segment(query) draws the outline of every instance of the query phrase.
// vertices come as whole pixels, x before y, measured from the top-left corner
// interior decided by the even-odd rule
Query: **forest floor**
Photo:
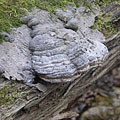
[[[82,96],[78,99],[77,99],[75,103],[69,110],[77,113],[80,115],[77,118],[67,119],[64,120],[120,120],[120,66],[116,66],[114,69],[100,79],[95,82],[92,86],[92,87],[86,94]]]

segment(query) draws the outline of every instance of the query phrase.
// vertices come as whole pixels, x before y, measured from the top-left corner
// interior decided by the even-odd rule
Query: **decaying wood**
[[[75,112],[70,111],[68,112],[64,112],[66,113],[59,114],[49,120],[58,120],[68,118],[72,118],[80,116],[79,115],[79,114]]]
[[[109,51],[109,56],[104,63],[104,64],[99,66],[81,74],[81,77],[77,78],[73,82],[69,83],[50,84],[50,87],[45,91],[47,92],[40,92],[34,88],[31,88],[27,86],[20,83],[17,83],[18,91],[22,85],[22,89],[24,87],[27,94],[27,98],[23,100],[17,105],[14,104],[5,108],[6,109],[0,109],[0,120],[56,120],[68,117],[69,114],[71,114],[71,112],[68,113],[64,111],[70,107],[75,100],[87,92],[90,88],[93,82],[99,79],[100,78],[120,63],[120,33],[119,33],[112,38],[104,42],[104,44],[108,47]],[[0,84],[0,89],[4,86],[9,86],[10,84],[8,80],[7,84],[3,82],[3,84]],[[73,113],[73,117],[77,116],[77,114]]]
[[[21,104],[17,106],[17,108],[11,112],[8,111],[2,120],[11,120],[9,119],[18,120],[48,120],[51,118],[60,114],[62,114],[64,115],[63,111],[69,107],[76,99],[87,92],[93,82],[100,78],[114,67],[119,64],[120,64],[120,33],[119,33],[111,39],[107,41],[106,41],[105,45],[106,44],[108,48],[110,53],[104,64],[96,69],[91,70],[82,74],[80,78],[77,78],[74,82],[70,83],[60,84],[55,84],[50,87],[45,93],[41,93],[36,90],[35,89],[36,93],[34,97],[30,98],[22,103],[22,106]],[[31,89],[30,87],[29,90]],[[30,96],[29,94],[28,97]]]

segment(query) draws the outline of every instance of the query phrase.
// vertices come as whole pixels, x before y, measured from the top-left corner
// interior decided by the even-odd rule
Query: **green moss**
[[[100,96],[101,95],[97,95],[96,98],[95,103],[94,101],[93,106],[100,106],[98,105],[108,106],[112,105],[113,101],[112,98]]]
[[[78,6],[82,4],[83,5],[88,7],[88,8],[92,5],[88,4],[87,0],[0,0],[0,33],[4,31],[6,32],[10,32],[13,27],[19,27],[21,25],[20,18],[24,15],[22,11],[21,13],[21,9],[24,9],[26,11],[30,11],[33,7],[37,6],[36,7],[47,10],[50,12],[54,13],[56,8],[59,8],[64,9],[66,5],[71,4],[73,4],[78,7]],[[0,38],[0,44],[4,39],[1,35]]]
[[[52,13],[55,13],[54,9],[55,10],[57,8],[65,9],[65,6],[69,4],[73,4],[77,7],[79,7],[81,4],[86,7],[92,10],[93,9],[91,4],[86,0],[0,0],[0,33],[4,31],[9,33],[13,27],[19,27],[21,24],[20,18],[25,15],[25,11],[31,11],[35,6],[39,8],[47,10]],[[112,25],[107,21],[110,21],[106,18],[103,19],[102,16],[99,16],[99,20],[97,21],[96,22],[93,28],[97,28],[98,30],[106,32],[105,34],[109,32],[107,31],[111,31],[115,33],[116,33],[116,30],[115,32]],[[98,4],[102,7],[104,7],[108,5],[113,3],[115,1],[113,0],[95,0],[96,4]],[[0,36],[0,43],[4,41],[4,37],[2,36]],[[118,1],[117,4],[119,4]],[[104,25],[105,27],[105,28],[103,27]]]
[[[14,88],[10,88],[6,87],[4,89],[3,87],[0,91],[0,106],[3,105],[9,104],[13,102],[14,102],[15,96],[14,98],[13,94],[11,94],[14,90]]]
[[[34,7],[36,6],[40,8],[45,9],[51,12],[54,12],[54,9],[57,8],[62,8],[64,7],[71,2],[73,1],[71,0],[60,0],[62,1],[56,0],[47,0],[43,2],[42,0],[0,0],[0,32],[6,31],[4,32],[10,32],[11,30],[11,28],[15,27],[19,27],[21,25],[20,18],[24,15],[21,11],[20,9],[23,8],[29,11]],[[0,38],[0,44],[4,39],[1,35]]]
[[[97,29],[101,32],[107,37],[105,38],[108,38],[117,33],[119,30],[116,30],[113,23],[111,21],[110,17],[103,17],[100,15],[99,14],[98,18],[94,24],[95,25],[91,28],[96,29]]]
[[[112,36],[118,32],[119,30],[120,32],[120,25],[116,25],[117,23],[119,24],[119,20],[120,18],[115,19],[117,18],[114,19],[116,20],[112,20],[115,13],[119,12],[120,10],[119,6],[117,9],[117,10],[114,11],[114,9],[112,12],[110,11],[105,14],[104,14],[101,12],[94,24],[95,25],[91,28],[96,29],[97,29],[101,32],[107,37],[105,38],[108,38]],[[102,9],[106,7],[106,6],[110,6],[112,4],[120,5],[120,2],[116,1],[116,2],[113,0],[101,0],[97,3],[101,8]]]
[[[115,2],[115,0],[95,0],[95,1],[100,7],[104,7],[111,4]]]
[[[26,95],[27,97],[27,93],[24,93],[18,92],[17,87],[16,89],[15,85],[10,85],[9,87],[5,87],[1,89],[0,90],[0,106],[5,105],[9,105],[14,103],[16,99],[17,100],[20,98],[25,98]]]
[[[21,13],[20,12],[20,8],[24,8],[22,7],[29,9],[32,5],[33,7],[32,2],[31,0],[27,0],[27,4],[26,5],[26,0],[19,0],[21,1],[17,0],[0,0],[0,32],[6,31],[4,32],[10,32],[11,30],[11,28],[15,27],[19,27],[21,25],[20,18],[21,17],[24,15]],[[0,37],[0,42],[4,41],[3,40],[3,38],[1,35]]]

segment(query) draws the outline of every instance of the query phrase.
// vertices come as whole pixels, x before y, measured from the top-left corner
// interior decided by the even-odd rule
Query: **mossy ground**
[[[120,1],[116,0],[100,0],[99,2],[96,0],[97,4],[101,7],[101,12],[99,16],[98,16],[96,21],[95,22],[94,26],[91,28],[96,29],[97,29],[104,34],[106,38],[108,38],[112,36],[118,32],[119,30],[120,32],[120,20],[119,16],[117,19],[116,17],[114,21],[113,16],[120,11]],[[116,9],[112,10],[112,9],[106,13],[105,14],[103,13],[104,11],[103,9],[113,5],[113,4],[117,6]]]
[[[0,0],[0,32],[6,31],[4,32],[10,32],[13,27],[19,27],[21,25],[20,18],[25,15],[24,12],[25,12],[24,10],[28,11],[32,11],[30,10],[35,7],[35,6],[39,8],[48,10],[50,12],[54,13],[54,9],[56,8],[60,8],[64,9],[66,5],[71,4],[73,4],[78,7],[79,5],[83,4],[89,8],[91,5],[86,1],[88,0]],[[110,4],[116,0],[95,0],[97,4],[98,4],[102,7],[103,7]],[[96,28],[101,31],[103,31],[103,23],[106,23],[101,17],[100,20],[96,21],[94,29],[95,28]],[[0,42],[4,41],[4,37],[2,36],[0,36]],[[106,26],[110,26],[110,29],[113,27],[109,25]],[[105,27],[105,29],[104,32],[106,29]],[[21,11],[22,10],[24,11]],[[107,28],[108,30],[108,27]]]
[[[21,12],[21,8],[22,9],[29,11],[36,6],[36,7],[40,8],[45,9],[51,12],[54,12],[54,9],[57,8],[65,8],[66,5],[74,2],[71,0],[60,0],[62,1],[58,0],[0,0],[0,32],[6,31],[4,32],[10,32],[11,30],[11,28],[15,27],[19,27],[21,25],[20,18],[24,15],[26,15],[22,13],[24,12]],[[0,36],[0,42],[4,41],[3,40],[3,36]]]
[[[36,7],[47,10],[52,13],[54,13],[54,11],[57,7],[58,8],[64,9],[66,5],[70,4],[74,4],[77,7],[82,4],[83,4],[89,7],[89,5],[87,1],[88,0],[0,0],[0,32],[6,31],[4,32],[10,32],[13,27],[19,27],[21,25],[20,18],[26,14],[24,14],[24,10],[27,11],[31,11],[32,9],[32,8]],[[3,36],[0,36],[0,41],[1,43],[4,39]],[[20,10],[22,9],[23,11]]]
[[[10,88],[8,87],[4,87],[6,88],[2,88],[0,91],[0,106],[4,105],[8,105],[14,102],[15,100],[18,96],[19,95],[14,94],[15,90],[15,88],[14,87]]]
[[[23,91],[19,89],[19,91],[17,87],[16,88],[16,83],[12,82],[8,85],[10,86],[6,86],[1,89],[0,90],[0,107],[4,105],[10,105],[14,103],[17,99],[21,99],[25,97],[27,94],[25,92],[21,92]]]
[[[104,106],[108,106],[112,105],[113,101],[112,98],[108,97],[104,97],[99,95],[97,95],[95,101],[92,105],[92,106],[96,106],[100,105]]]

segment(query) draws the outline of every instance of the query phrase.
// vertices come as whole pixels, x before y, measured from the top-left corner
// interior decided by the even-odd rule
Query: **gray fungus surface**
[[[33,82],[36,73],[41,79],[52,83],[67,82],[75,80],[75,78],[79,77],[81,72],[86,71],[94,67],[98,66],[104,62],[108,55],[108,50],[106,46],[101,42],[105,40],[105,36],[97,30],[93,30],[90,28],[94,23],[96,15],[91,12],[86,13],[86,8],[82,7],[78,8],[71,7],[64,11],[60,10],[56,10],[56,15],[51,16],[47,11],[36,9],[29,15],[22,18],[20,20],[28,25],[24,25],[16,31],[14,43],[4,43],[0,47],[3,51],[2,56],[5,57],[0,58],[0,65],[4,67],[6,72],[4,74],[8,79],[11,75],[15,79],[22,80],[26,83]],[[6,45],[9,44],[10,48],[6,48],[9,50],[4,50]],[[5,60],[7,64],[3,65],[2,63],[5,63]],[[8,66],[12,66],[9,69]],[[5,56],[3,54],[7,53]],[[1,52],[0,55],[1,57]]]

